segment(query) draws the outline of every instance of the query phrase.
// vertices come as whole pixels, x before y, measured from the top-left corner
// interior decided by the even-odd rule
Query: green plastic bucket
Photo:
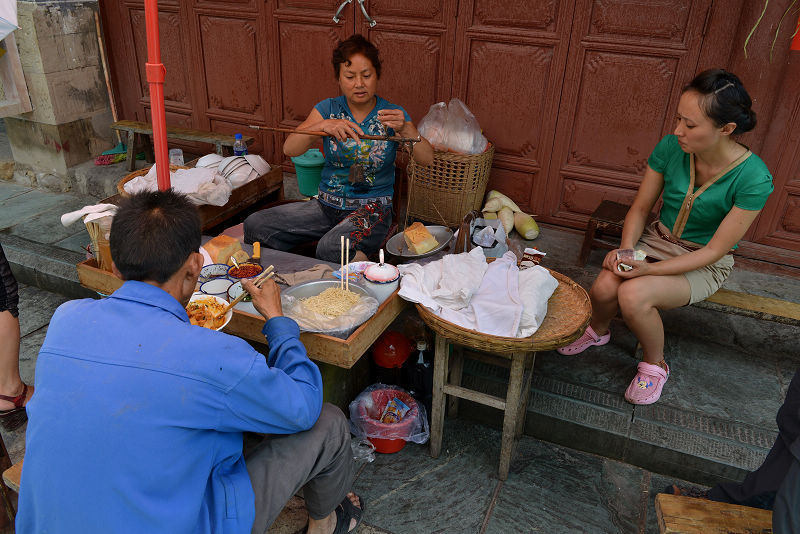
[[[324,156],[317,148],[312,148],[299,156],[290,158],[294,164],[298,182],[299,191],[302,195],[310,197],[317,194],[322,171],[324,164]]]

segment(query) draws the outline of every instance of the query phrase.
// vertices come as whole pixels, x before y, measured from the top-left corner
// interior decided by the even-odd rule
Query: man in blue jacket
[[[200,221],[196,210],[184,196],[170,191],[136,194],[123,202],[112,224],[110,243],[116,273],[126,282],[107,299],[67,301],[53,316],[36,365],[36,395],[27,405],[29,418],[16,528],[18,533],[128,532],[133,533],[264,533],[293,494],[302,488],[309,517],[308,533],[349,532],[359,524],[363,504],[349,490],[354,474],[347,423],[340,409],[323,404],[320,370],[308,358],[296,322],[282,316],[278,287],[269,280],[260,290],[247,283],[255,308],[267,319],[263,330],[270,349],[266,358],[239,338],[189,324],[185,306],[192,294],[202,265]],[[243,455],[243,432],[269,434]]]

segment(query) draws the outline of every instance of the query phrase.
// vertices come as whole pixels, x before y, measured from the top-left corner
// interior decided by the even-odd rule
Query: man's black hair
[[[180,268],[192,252],[197,252],[201,244],[201,223],[197,209],[185,196],[171,190],[139,193],[123,199],[113,220],[110,235],[110,248],[113,261],[125,280],[151,280],[163,285]]]

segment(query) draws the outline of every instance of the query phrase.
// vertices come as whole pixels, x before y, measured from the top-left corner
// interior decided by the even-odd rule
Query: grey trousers
[[[350,240],[350,258],[358,251],[368,255],[377,252],[387,235],[392,222],[392,204],[371,203],[353,211],[341,210],[324,205],[316,199],[307,201],[284,204],[249,215],[244,222],[244,242],[251,243],[257,241],[269,248],[286,251],[301,244],[317,240],[316,257],[323,260],[336,263],[340,262],[341,235]]]
[[[310,430],[292,435],[269,435],[252,445],[250,438],[245,440],[245,461],[255,495],[256,514],[252,534],[263,534],[275,520],[291,497],[302,488],[306,509],[313,519],[322,519],[329,515],[350,491],[354,475],[354,463],[350,443],[350,433],[345,416],[339,408],[330,404],[324,404],[319,419]]]

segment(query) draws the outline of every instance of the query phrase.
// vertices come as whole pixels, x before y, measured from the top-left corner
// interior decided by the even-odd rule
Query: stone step
[[[538,353],[528,408],[525,433],[536,438],[626,462],[659,473],[708,485],[724,480],[739,481],[747,473],[760,465],[778,434],[774,419],[799,361],[771,361],[759,372],[759,365],[742,352],[733,355],[730,374],[720,370],[717,382],[713,383],[713,363],[678,361],[661,400],[652,406],[633,406],[624,400],[623,391],[635,372],[635,360],[619,354],[619,349],[610,349],[607,354],[587,355],[586,359],[566,358],[554,352]],[[508,373],[506,368],[466,358],[463,381],[465,387],[500,397],[505,397]],[[459,415],[499,428],[503,423],[498,411],[463,400]],[[691,340],[684,343],[684,358],[703,359],[702,352],[711,345],[706,342]],[[697,391],[696,383],[711,375],[708,391]],[[717,358],[729,349],[718,346],[710,351],[708,358]],[[592,375],[600,377],[582,384],[579,380]],[[724,379],[740,381],[731,388]],[[743,393],[749,390],[753,392],[748,399]]]

